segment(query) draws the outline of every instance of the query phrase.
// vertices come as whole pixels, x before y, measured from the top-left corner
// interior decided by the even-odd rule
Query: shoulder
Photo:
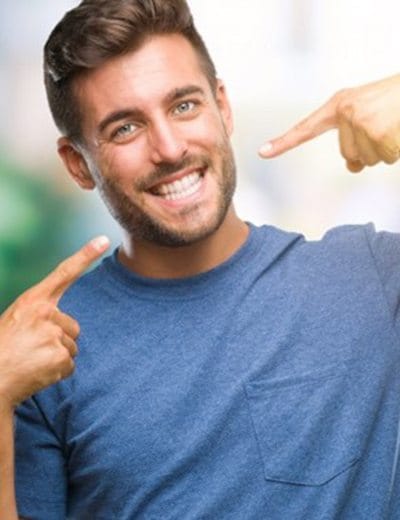
[[[320,240],[316,241],[319,246],[323,248],[335,248],[339,250],[348,251],[346,250],[354,251],[354,246],[366,246],[368,242],[368,236],[376,233],[375,229],[373,224],[367,224],[363,225],[346,225],[335,227],[327,231]],[[315,242],[309,241],[312,245]]]
[[[356,245],[366,244],[376,236],[383,235],[391,236],[400,243],[400,235],[386,232],[380,233],[376,232],[374,225],[371,223],[363,225],[344,225],[335,227],[327,231],[321,238],[315,240],[307,239],[302,233],[288,231],[269,225],[264,225],[259,227],[253,226],[254,231],[259,241],[269,245],[284,246],[295,246],[295,249],[304,250],[311,250],[329,248],[343,249],[344,250],[351,249]]]
[[[400,266],[400,234],[386,231],[377,231],[372,223],[364,225],[359,225],[343,226],[335,228],[326,233],[319,243],[321,250],[336,254],[340,257],[356,260],[361,260],[365,263],[369,257],[376,268],[380,271],[387,271],[388,268]]]
[[[371,257],[371,246],[379,236],[385,240],[375,229],[374,224],[367,224],[363,225],[347,225],[335,227],[326,232],[319,240],[311,240],[305,241],[303,248],[305,253],[311,255],[321,258],[328,257],[333,259],[337,262],[341,259],[348,259],[349,262],[362,258]],[[394,235],[394,238],[400,246],[400,235]]]
[[[354,258],[361,255],[370,254],[371,245],[379,234],[375,230],[372,224],[364,225],[346,225],[333,228],[328,231],[320,238],[316,240],[311,240],[299,233],[285,231],[271,226],[262,226],[256,229],[257,238],[262,245],[263,250],[270,255],[276,254],[282,260],[289,262],[305,262],[309,265],[315,263],[319,264],[325,259]],[[395,239],[400,244],[400,236],[394,235]]]
[[[376,275],[377,271],[386,273],[395,270],[400,272],[396,264],[400,264],[400,235],[386,232],[377,232],[372,224],[364,225],[348,225],[336,227],[328,231],[318,240],[308,240],[302,234],[289,233],[267,226],[260,228],[259,235],[264,235],[263,246],[264,257],[274,258],[274,266],[284,270],[286,280],[300,280],[302,284],[308,283],[313,284],[322,280],[336,285],[340,283],[354,283],[358,278],[364,284],[367,277]]]

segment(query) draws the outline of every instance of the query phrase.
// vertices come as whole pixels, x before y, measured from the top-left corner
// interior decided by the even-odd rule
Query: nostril
[[[153,156],[157,162],[176,162],[180,160],[187,155],[188,151],[187,146],[182,142],[173,141],[163,142],[157,145],[153,146]]]

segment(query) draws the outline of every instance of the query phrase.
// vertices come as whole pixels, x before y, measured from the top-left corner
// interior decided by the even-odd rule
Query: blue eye
[[[195,107],[195,103],[191,101],[186,101],[181,103],[176,107],[175,112],[176,112],[180,114],[185,113],[191,111]]]
[[[137,127],[132,123],[127,123],[117,129],[114,133],[113,137],[122,137],[122,138],[130,135],[135,131]]]

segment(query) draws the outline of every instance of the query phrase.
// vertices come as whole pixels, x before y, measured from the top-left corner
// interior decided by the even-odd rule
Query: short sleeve
[[[66,516],[66,491],[67,487],[64,455],[62,450],[60,441],[48,422],[36,399],[32,398],[23,403],[16,411],[15,440],[16,474],[16,486],[17,504],[19,515],[34,520],[64,520]]]
[[[400,234],[383,231],[381,232],[376,232],[373,226],[365,226],[365,230],[370,248],[380,280],[381,281],[390,312],[398,332],[400,335]]]

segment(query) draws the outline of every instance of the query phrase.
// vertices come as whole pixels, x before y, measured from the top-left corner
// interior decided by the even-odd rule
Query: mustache
[[[137,184],[138,189],[145,191],[152,187],[155,184],[157,184],[167,177],[184,169],[191,168],[205,169],[211,166],[210,160],[207,156],[201,155],[189,156],[176,163],[161,163],[143,179],[138,181]]]

